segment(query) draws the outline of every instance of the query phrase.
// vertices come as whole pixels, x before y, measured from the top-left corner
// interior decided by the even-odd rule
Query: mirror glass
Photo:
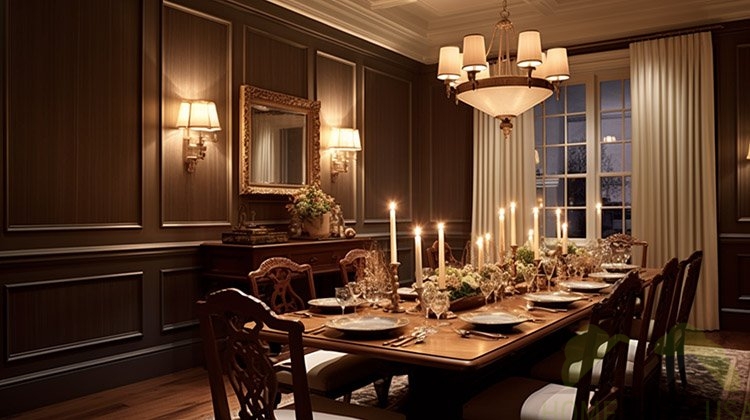
[[[291,194],[304,185],[319,182],[320,163],[319,158],[319,113],[320,103],[250,86],[242,86],[241,95],[241,194]]]

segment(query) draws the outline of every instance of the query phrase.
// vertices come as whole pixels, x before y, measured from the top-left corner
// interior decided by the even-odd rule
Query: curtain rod
[[[567,48],[569,55],[585,54],[612,50],[628,48],[630,43],[691,34],[700,32],[720,30],[725,27],[720,24],[710,25],[687,28],[676,30],[655,33],[635,36],[626,37],[577,45]]]

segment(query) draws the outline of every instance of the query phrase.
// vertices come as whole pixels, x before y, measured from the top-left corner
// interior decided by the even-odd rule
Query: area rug
[[[750,419],[750,352],[717,347],[685,346],[685,360],[688,383],[683,389],[678,376],[675,396],[670,397],[662,373],[661,396],[659,400],[658,417],[664,419],[706,420],[711,419]],[[406,376],[397,376],[393,378],[389,396],[389,405],[396,409],[408,396],[408,380]],[[352,396],[352,403],[363,405],[374,406],[378,403],[374,387],[370,385],[354,392]],[[291,402],[289,396],[285,396],[283,403]]]

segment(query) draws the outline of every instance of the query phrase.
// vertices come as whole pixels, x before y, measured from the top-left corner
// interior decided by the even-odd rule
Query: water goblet
[[[443,292],[437,291],[430,301],[430,308],[436,316],[437,321],[436,326],[441,326],[450,325],[447,323],[442,323],[439,321],[441,316],[450,309],[450,294],[447,292]]]
[[[499,273],[494,273],[493,276],[496,280],[496,288],[494,298],[495,296],[495,304],[498,300],[502,301],[507,287],[511,282],[511,278],[512,278],[510,273],[506,271],[503,271]]]
[[[346,287],[335,287],[335,297],[340,306],[342,311],[342,315],[344,315],[346,306],[352,299],[352,295],[350,290]]]
[[[350,291],[352,296],[352,300],[357,306],[360,302],[360,298],[363,293],[363,285],[358,282],[349,282],[346,286]],[[355,307],[355,314],[356,312],[356,306]]]
[[[438,291],[435,287],[425,286],[423,289],[420,303],[423,308],[425,316],[425,331],[430,334],[437,332],[438,331],[428,325],[427,321],[429,318],[429,314],[431,307],[431,303]],[[431,284],[430,282],[425,284]]]
[[[496,276],[495,272],[491,277],[487,278],[488,277],[482,277],[480,281],[480,290],[484,297],[485,301],[485,308],[488,304],[489,297],[495,290],[497,286]]]
[[[551,279],[556,267],[556,262],[555,258],[549,257],[543,257],[541,262],[542,268],[546,278],[547,282],[547,289],[552,291],[551,283]]]

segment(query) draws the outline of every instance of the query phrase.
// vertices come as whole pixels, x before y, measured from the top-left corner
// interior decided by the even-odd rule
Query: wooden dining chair
[[[685,333],[689,316],[695,299],[702,264],[703,250],[697,250],[686,259],[680,262],[680,268],[677,280],[675,294],[667,326],[668,330],[667,341],[665,348],[665,364],[667,381],[670,392],[674,392],[675,386],[675,355],[677,359],[680,378],[683,389],[687,387],[687,378],[685,368],[684,350],[685,342]]]
[[[307,352],[305,356],[308,373],[308,381],[311,392],[334,398],[342,396],[348,401],[353,391],[376,381],[379,395],[383,392],[387,395],[388,389],[383,389],[382,381],[389,376],[383,373],[385,363],[376,359],[334,351],[322,350]],[[276,314],[281,314],[299,311],[306,308],[306,303],[294,289],[293,280],[301,277],[308,288],[311,300],[316,297],[312,270],[310,264],[299,264],[285,257],[273,257],[263,261],[258,268],[248,274],[254,295],[260,298],[260,283],[267,283],[273,291],[264,300]],[[293,374],[287,370],[281,370],[278,374],[278,379],[282,389],[290,392],[293,388]]]
[[[363,279],[367,262],[367,258],[370,251],[365,249],[357,248],[349,251],[347,253],[344,257],[339,260],[339,266],[342,284],[346,285],[351,281],[359,281]]]
[[[438,258],[439,254],[439,241],[435,240],[430,247],[426,248],[425,252],[427,257],[427,261],[430,268],[437,269],[439,264]],[[444,243],[445,257],[445,261],[446,265],[454,267],[461,268],[462,266],[461,262],[455,258],[453,254],[452,249],[448,243]]]
[[[611,235],[604,239],[605,244],[608,246],[613,253],[621,253],[625,252],[631,255],[631,261],[638,262],[640,266],[644,268],[647,267],[648,247],[648,243],[645,241],[639,240],[628,234],[619,233]],[[640,248],[641,252],[639,257],[640,261],[633,258],[633,247]]]
[[[637,272],[632,272],[613,285],[613,291],[608,297],[594,305],[590,316],[588,331],[576,337],[569,347],[570,358],[578,363],[578,370],[583,373],[574,383],[562,384],[530,378],[514,377],[503,379],[469,400],[463,407],[463,420],[486,419],[555,419],[606,418],[614,416],[622,409],[620,398],[626,365],[627,337],[633,317],[636,293],[640,290],[640,282]],[[606,343],[608,350],[602,359],[596,360],[597,352],[603,338]],[[595,369],[595,360],[598,365],[598,377],[596,382],[592,381],[592,375]]]
[[[215,419],[226,420],[233,418],[228,402],[225,374],[239,404],[238,417],[244,419],[286,419],[309,420],[321,418],[322,413],[341,416],[326,418],[347,419],[402,419],[401,415],[372,407],[357,406],[310,394],[305,356],[302,340],[304,326],[300,321],[280,318],[263,302],[236,289],[224,289],[212,293],[196,304],[207,367]],[[295,404],[291,407],[276,409],[278,391],[277,366],[269,356],[267,343],[260,338],[260,332],[265,326],[285,333],[288,340],[291,363],[292,389]]]

